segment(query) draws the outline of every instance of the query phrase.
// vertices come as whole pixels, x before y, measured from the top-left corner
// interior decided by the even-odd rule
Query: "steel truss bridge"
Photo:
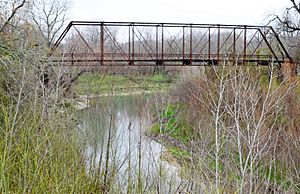
[[[103,22],[81,21],[71,21],[53,46],[49,62],[54,65],[58,64],[68,66],[193,66],[216,65],[223,63],[224,61],[248,65],[268,65],[273,62],[279,65],[284,62],[293,62],[291,58],[279,36],[271,26],[228,25],[214,24],[163,23],[135,22]]]

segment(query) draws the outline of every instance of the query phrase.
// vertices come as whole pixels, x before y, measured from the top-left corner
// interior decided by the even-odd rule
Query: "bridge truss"
[[[50,63],[71,66],[160,66],[194,66],[217,65],[225,61],[241,64],[254,65],[269,65],[271,61],[280,64],[286,61],[293,61],[275,30],[270,26],[229,25],[213,24],[160,23],[132,22],[102,22],[80,21],[71,21],[53,46],[51,55],[49,59]]]

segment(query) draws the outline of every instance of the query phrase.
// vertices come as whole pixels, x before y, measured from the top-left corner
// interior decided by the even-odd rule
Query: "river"
[[[145,132],[151,125],[151,106],[149,102],[150,95],[131,95],[129,96],[117,96],[111,97],[107,96],[92,99],[89,107],[78,111],[78,117],[80,121],[80,128],[84,135],[87,146],[86,152],[87,158],[87,166],[91,171],[97,167],[105,173],[107,171],[115,180],[115,188],[123,189],[122,193],[126,193],[129,185],[133,189],[133,193],[137,192],[137,188],[140,188],[139,192],[145,192],[174,193],[179,190],[182,181],[179,175],[179,167],[160,159],[165,150],[165,147],[146,136]]]

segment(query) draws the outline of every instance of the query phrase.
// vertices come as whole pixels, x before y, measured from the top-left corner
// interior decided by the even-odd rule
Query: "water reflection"
[[[143,182],[143,186],[144,190],[154,187],[158,184],[164,194],[163,190],[171,192],[169,186],[179,184],[180,180],[177,168],[164,161],[160,160],[161,153],[166,149],[162,145],[152,140],[144,135],[144,131],[150,126],[150,113],[148,105],[149,96],[140,95],[138,96],[104,97],[92,99],[90,108],[84,109],[79,111],[79,117],[82,123],[81,127],[85,134],[89,145],[87,151],[88,159],[88,167],[93,168],[98,165],[103,169],[109,167],[111,173],[113,170],[117,174],[116,178],[118,183],[121,187],[126,188],[130,179],[135,181],[139,176]]]

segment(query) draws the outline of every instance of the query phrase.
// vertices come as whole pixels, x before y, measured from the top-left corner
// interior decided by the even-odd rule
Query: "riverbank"
[[[159,74],[154,75],[136,76],[114,75],[103,75],[95,73],[86,73],[78,78],[73,89],[77,95],[82,95],[91,94],[96,95],[101,94],[113,94],[111,93],[117,94],[130,93],[134,93],[142,91],[148,92],[163,91],[167,91],[173,86],[176,81],[176,76],[172,77],[167,75]]]
[[[176,76],[172,77],[163,74],[140,76],[111,75],[104,75],[93,73],[86,73],[80,77],[76,82],[73,88],[75,95],[74,106],[77,110],[83,109],[89,107],[89,100],[93,98],[113,96],[121,96],[138,95],[149,94],[158,92],[166,92],[170,90],[176,81]]]
[[[89,103],[90,99],[102,97],[110,97],[121,96],[138,95],[142,95],[151,94],[156,92],[158,91],[151,91],[141,90],[140,91],[128,92],[123,91],[125,92],[112,93],[94,94],[86,95],[88,94],[83,95],[79,95],[75,100],[75,109],[79,110],[84,109],[89,107]]]

